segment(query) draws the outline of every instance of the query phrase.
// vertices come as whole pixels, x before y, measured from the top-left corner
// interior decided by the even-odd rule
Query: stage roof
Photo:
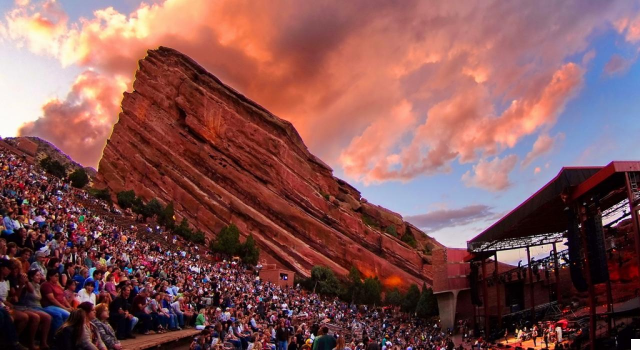
[[[627,196],[626,190],[621,190],[625,185],[624,172],[640,172],[640,161],[614,161],[604,167],[568,167],[562,168],[558,175],[525,201],[490,227],[469,241],[468,245],[501,240],[515,239],[565,231],[568,225],[565,209],[566,205],[561,197],[563,193],[570,202],[585,195],[598,194],[608,203],[602,203],[604,207],[620,202]]]

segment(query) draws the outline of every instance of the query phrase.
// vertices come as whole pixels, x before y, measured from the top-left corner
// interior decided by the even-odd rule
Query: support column
[[[631,185],[630,173],[629,175],[628,171],[625,175],[626,184],[630,211],[633,225],[633,236],[635,244],[638,268],[640,272],[640,234],[638,218],[638,212],[639,206],[636,205],[636,197]]]
[[[501,296],[500,285],[498,276],[499,274],[498,263],[497,254],[497,250],[494,254],[494,275],[496,278],[495,284],[496,288],[497,307],[498,327],[499,330],[502,331],[502,315]]]
[[[528,266],[528,271],[530,290],[531,310],[531,314],[532,328],[536,321],[535,312],[535,302],[534,293],[533,276],[531,264],[530,247],[528,246],[526,247]]]
[[[590,349],[595,350],[596,328],[596,316],[595,293],[595,289],[592,280],[588,247],[587,242],[587,236],[585,227],[585,223],[588,217],[587,208],[581,204],[579,206],[579,218],[582,242],[582,246],[584,254],[585,262],[583,271],[587,281],[589,296],[589,305],[590,325],[589,329]]]
[[[557,251],[556,243],[554,241],[553,245],[554,263],[555,270],[554,268],[555,275],[556,287],[556,296],[558,305],[560,305],[561,301],[560,286],[560,268]]]
[[[481,266],[483,279],[482,280],[483,293],[484,315],[484,326],[485,338],[489,336],[490,332],[489,331],[489,310],[488,299],[487,280],[486,265],[486,261],[483,257]]]

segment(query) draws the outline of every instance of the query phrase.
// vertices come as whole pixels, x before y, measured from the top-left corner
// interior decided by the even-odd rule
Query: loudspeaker
[[[470,267],[470,272],[469,276],[470,282],[470,288],[471,298],[472,304],[478,306],[482,306],[482,302],[480,299],[478,291],[478,275],[479,273],[477,264],[471,262]]]
[[[587,237],[587,250],[589,258],[589,263],[591,278],[593,284],[603,283],[609,281],[609,276],[605,243],[602,222],[602,217],[600,213],[588,217],[585,223],[585,230]]]
[[[578,223],[575,213],[571,210],[566,210],[568,223],[567,234],[567,241],[569,257],[571,279],[576,290],[583,292],[588,291],[588,285],[583,275],[582,252],[582,245]]]

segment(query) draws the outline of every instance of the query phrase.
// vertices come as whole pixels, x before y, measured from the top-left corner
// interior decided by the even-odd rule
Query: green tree
[[[260,252],[258,247],[253,236],[254,235],[249,235],[246,240],[244,244],[241,244],[240,249],[240,256],[243,261],[244,262],[251,265],[256,265],[258,262]]]
[[[135,193],[132,189],[128,191],[121,191],[117,193],[116,198],[117,196],[117,201],[119,206],[124,209],[132,208],[137,198]]]
[[[349,271],[347,288],[344,289],[343,299],[347,301],[358,303],[361,301],[362,296],[363,284],[360,272],[355,266],[352,266]]]
[[[94,196],[95,198],[109,202],[111,202],[111,196],[109,191],[107,188],[103,189],[90,188],[88,191],[90,195]]]
[[[340,284],[337,278],[334,273],[330,268],[323,266],[314,266],[311,271],[310,285],[312,285],[314,291],[320,294],[328,296],[334,296],[338,294],[340,288]]]
[[[145,205],[141,197],[135,197],[135,198],[133,201],[132,206],[131,208],[134,213],[144,215],[145,209]]]
[[[421,295],[420,291],[417,285],[412,284],[406,294],[402,303],[402,311],[409,313],[414,313],[419,300]]]
[[[74,187],[79,188],[83,188],[88,184],[90,180],[89,177],[86,172],[83,168],[77,168],[69,177],[70,182],[71,180],[71,185]]]
[[[437,300],[434,294],[432,289],[427,287],[426,285],[423,285],[423,289],[419,300],[416,308],[416,312],[417,316],[422,318],[426,318],[438,315],[438,309]]]
[[[66,177],[66,168],[63,164],[56,160],[53,160],[49,155],[40,161],[40,166],[48,173],[52,175],[62,179]]]
[[[186,239],[190,240],[191,237],[193,233],[193,231],[190,227],[186,218],[183,218],[181,222],[178,226],[174,228],[173,232],[178,235],[185,238]]]
[[[387,292],[385,298],[385,303],[389,305],[398,306],[402,304],[404,296],[402,294],[397,287]]]
[[[155,198],[154,198],[148,202],[143,208],[142,211],[142,215],[146,218],[150,218],[154,216],[159,216],[162,214],[163,208],[162,204]]]
[[[192,234],[191,237],[191,241],[198,244],[202,244],[205,243],[205,235],[203,231],[199,230],[198,231]]]
[[[171,230],[175,227],[175,214],[173,202],[170,202],[163,210],[161,214],[158,217],[158,223]]]
[[[377,276],[373,278],[369,277],[364,280],[362,291],[362,303],[369,305],[381,305],[381,299],[382,285]]]
[[[214,252],[225,254],[232,256],[238,253],[240,246],[239,238],[240,234],[239,230],[235,224],[231,224],[222,229],[216,238],[211,244],[210,249]]]

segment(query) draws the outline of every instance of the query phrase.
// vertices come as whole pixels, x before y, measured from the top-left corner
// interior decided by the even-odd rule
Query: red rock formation
[[[365,275],[378,275],[387,286],[431,283],[429,260],[421,251],[426,245],[435,246],[440,244],[404,221],[400,215],[366,202],[357,190],[342,180],[333,177],[331,168],[310,153],[292,124],[279,118],[223,83],[188,57],[174,50],[162,47],[148,52],[148,56],[140,61],[132,92],[124,95],[121,114],[100,160],[98,181],[114,193],[131,189],[147,200],[154,197],[166,203],[173,200],[176,212],[211,237],[228,223],[235,223],[244,234],[253,234],[262,250],[299,274],[308,276],[313,265],[325,265],[344,276],[353,264]],[[410,231],[418,241],[419,249],[413,249],[399,239],[384,232],[386,228],[393,225],[400,236]],[[365,214],[369,224],[362,222]]]
[[[67,167],[67,172],[70,173],[82,167],[87,173],[90,178],[94,178],[97,174],[96,170],[90,167],[85,167],[74,161],[67,155],[51,143],[38,137],[28,136],[21,136],[19,137],[9,137],[4,139],[5,142],[14,147],[19,151],[28,156],[35,158],[35,161],[39,161],[47,157],[58,161]]]

